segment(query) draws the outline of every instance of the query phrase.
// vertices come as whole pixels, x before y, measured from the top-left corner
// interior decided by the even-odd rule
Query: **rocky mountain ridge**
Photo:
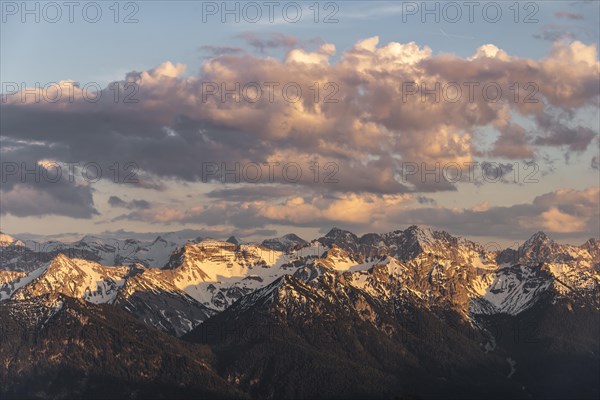
[[[80,258],[70,258],[60,253],[31,273],[0,271],[0,300],[28,299],[45,294],[58,293],[96,303],[119,305],[153,327],[179,335],[186,333],[211,316],[226,309],[241,298],[265,287],[283,276],[292,275],[309,282],[327,273],[338,274],[352,286],[380,300],[389,301],[391,295],[397,301],[417,301],[429,309],[444,308],[455,310],[468,321],[476,315],[506,313],[515,315],[531,307],[548,291],[558,298],[566,297],[598,307],[598,289],[600,285],[600,242],[592,238],[582,246],[560,245],[539,231],[516,250],[489,251],[477,243],[442,232],[412,226],[403,231],[357,236],[350,232],[334,228],[322,238],[307,242],[294,235],[265,241],[266,245],[239,244],[237,240],[222,241],[208,238],[186,243],[172,253],[162,269],[147,267],[137,262],[122,266],[108,266]],[[81,241],[103,247],[108,244],[89,237]],[[164,243],[159,238],[152,243]]]
[[[359,236],[336,228],[309,243],[291,235],[257,244],[242,244],[235,238],[225,241],[207,238],[186,242],[174,250],[162,268],[150,268],[138,262],[110,266],[80,258],[72,258],[60,252],[31,272],[0,270],[0,314],[12,322],[0,325],[0,360],[7,368],[1,377],[3,396],[53,397],[62,393],[103,394],[142,393],[150,397],[176,393],[183,398],[197,396],[194,375],[201,376],[211,397],[296,398],[335,397],[463,397],[467,393],[488,398],[524,397],[559,398],[575,393],[588,398],[600,393],[597,382],[600,349],[597,342],[600,315],[600,242],[594,238],[579,246],[558,244],[539,232],[514,250],[488,249],[471,241],[427,229],[411,227],[403,231]],[[210,352],[196,355],[203,363],[191,363],[189,356],[199,350],[179,342],[191,342],[210,347]],[[122,382],[125,392],[114,393],[103,382]],[[57,343],[67,343],[64,357],[58,354]],[[4,240],[6,247],[17,246],[16,240]],[[19,350],[31,347],[40,357]],[[148,339],[156,336],[158,341],[150,345]],[[166,353],[151,346],[165,346]],[[144,359],[151,360],[149,365],[138,364]],[[88,238],[85,242],[106,245]]]

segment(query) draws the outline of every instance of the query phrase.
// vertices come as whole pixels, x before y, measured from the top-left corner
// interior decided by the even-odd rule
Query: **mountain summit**
[[[138,337],[157,337],[162,347],[182,339],[211,346],[206,358],[219,367],[199,366],[218,382],[227,382],[223,397],[250,395],[257,398],[288,397],[315,398],[326,392],[346,397],[409,397],[416,393],[425,397],[459,397],[468,390],[483,397],[496,392],[499,398],[521,396],[545,398],[551,393],[565,396],[577,389],[593,398],[598,371],[600,300],[600,241],[592,239],[580,246],[558,244],[539,231],[517,249],[489,250],[479,244],[441,231],[412,226],[404,230],[359,236],[337,228],[308,243],[293,233],[258,244],[240,244],[208,238],[173,246],[172,237],[145,244],[137,241],[86,240],[69,246],[55,242],[47,253],[8,244],[1,253],[4,260],[21,257],[18,265],[31,265],[23,271],[0,270],[0,314],[11,320],[9,330],[0,330],[0,363],[9,367],[0,374],[0,379],[12,388],[24,377],[35,378],[37,372],[22,369],[27,364],[46,374],[61,365],[86,377],[97,375],[112,383],[110,370],[127,371],[133,365],[142,377],[156,377],[160,367],[177,372],[189,359],[189,347],[133,351],[131,343],[149,344]],[[131,254],[119,253],[122,260],[152,257],[174,247],[162,269],[136,262],[107,266],[93,259],[108,259],[94,251],[128,244]],[[54,340],[66,344],[65,354],[69,361],[57,364],[56,348],[48,345]],[[106,361],[102,348],[115,349],[125,360]],[[195,388],[193,376],[180,380],[184,387]],[[52,378],[62,386],[89,380],[64,381]],[[178,381],[169,374],[159,382]],[[38,356],[22,352],[33,346]],[[74,250],[89,258],[68,256]],[[82,334],[73,342],[71,329]],[[142,365],[129,357],[145,357]],[[566,365],[570,382],[555,377],[564,377]]]
[[[0,232],[0,247],[5,247],[10,245],[15,246],[25,246],[25,243],[7,234]]]

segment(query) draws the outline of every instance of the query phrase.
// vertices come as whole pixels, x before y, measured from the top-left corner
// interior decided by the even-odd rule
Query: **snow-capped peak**
[[[236,245],[239,245],[243,243],[240,239],[233,235],[226,240],[226,242]]]
[[[409,236],[420,243],[431,243],[434,239],[434,233],[431,228],[424,228],[414,225],[412,225],[405,230],[405,233]]]
[[[8,291],[8,297],[15,299],[23,299],[40,296],[44,294],[61,293],[76,298],[84,299],[89,302],[96,303],[112,302],[119,288],[130,269],[129,267],[105,267],[98,263],[82,259],[72,259],[60,253],[44,266],[34,271],[10,285],[10,289],[6,286],[3,290]]]
[[[2,247],[12,245],[21,246],[25,246],[25,244],[21,241],[7,234],[0,232],[0,247]]]
[[[262,242],[263,247],[275,250],[282,251],[287,251],[298,246],[304,246],[309,243],[295,234],[291,233],[277,238],[267,239]]]
[[[62,253],[58,253],[50,263],[51,264],[55,264],[64,265],[70,263],[71,259]]]
[[[162,236],[157,236],[153,242],[152,241],[152,245],[153,245],[160,242],[163,243],[167,243],[167,239],[166,241]]]
[[[543,231],[539,231],[534,234],[523,244],[522,248],[527,248],[535,245],[538,244],[544,243],[550,240],[546,234]]]
[[[297,235],[293,233],[291,233],[283,236],[283,240],[284,239],[292,241],[296,241],[298,242],[300,241],[304,241],[304,239],[303,239]]]
[[[118,240],[112,239],[107,239],[102,237],[90,235],[85,235],[77,242],[73,244],[78,245],[96,246],[100,247],[108,245],[113,247]]]
[[[352,239],[356,240],[357,238],[355,234],[349,231],[341,229],[337,227],[333,227],[325,236],[325,237],[332,238],[344,238],[352,240]]]
[[[519,258],[522,258],[524,260],[537,261],[541,261],[542,257],[546,256],[551,252],[551,248],[557,247],[554,241],[548,238],[548,236],[543,231],[539,231],[533,235],[519,247],[518,252]]]

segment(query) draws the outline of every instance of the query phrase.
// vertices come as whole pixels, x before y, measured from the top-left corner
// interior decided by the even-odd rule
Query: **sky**
[[[590,237],[600,237],[599,140],[599,3],[595,1],[489,2],[381,2],[377,1],[301,2],[212,2],[184,1],[92,2],[0,2],[0,93],[0,230],[18,237],[76,238],[85,234],[132,236],[182,230],[223,238],[233,234],[250,241],[294,232],[310,240],[336,226],[360,234],[404,229],[414,223],[484,242],[513,245],[541,229],[556,240],[578,244]]]

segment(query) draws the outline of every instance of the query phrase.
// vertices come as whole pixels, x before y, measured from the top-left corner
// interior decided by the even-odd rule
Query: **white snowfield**
[[[593,239],[580,246],[560,245],[539,232],[519,248],[516,262],[497,264],[497,252],[489,252],[473,242],[426,229],[418,229],[405,238],[396,232],[388,234],[386,240],[399,240],[386,255],[368,257],[341,248],[334,244],[327,246],[316,240],[286,251],[275,250],[254,244],[238,244],[212,239],[193,242],[158,239],[145,247],[134,241],[124,241],[119,246],[135,248],[131,257],[121,254],[122,266],[114,266],[59,254],[39,268],[28,273],[0,270],[0,301],[30,299],[46,294],[59,293],[97,304],[106,303],[120,306],[153,326],[180,334],[187,332],[209,317],[229,307],[238,300],[243,304],[251,302],[253,292],[261,290],[283,276],[292,275],[310,284],[327,271],[340,276],[351,286],[382,301],[389,301],[402,296],[435,306],[447,301],[468,318],[474,315],[503,313],[515,315],[530,308],[549,290],[555,296],[587,301],[598,308],[598,290],[600,286],[600,241]],[[115,242],[86,236],[81,242],[89,248],[115,247]],[[0,240],[1,246],[26,246],[23,242],[2,233]],[[142,254],[157,265],[162,264],[163,268],[148,268],[138,262]]]
[[[39,242],[30,240],[22,241],[14,238],[6,234],[0,233],[0,248],[7,254],[12,254],[11,258],[2,258],[3,265],[1,269],[14,268],[17,264],[19,269],[27,268],[31,270],[44,264],[44,255],[62,253],[71,258],[91,259],[105,266],[124,265],[136,262],[151,268],[162,268],[169,260],[173,252],[191,239],[175,234],[165,234],[152,241],[142,241],[135,239],[109,239],[87,235],[77,242],[67,243],[56,241]],[[25,258],[27,262],[19,264],[20,258]]]

